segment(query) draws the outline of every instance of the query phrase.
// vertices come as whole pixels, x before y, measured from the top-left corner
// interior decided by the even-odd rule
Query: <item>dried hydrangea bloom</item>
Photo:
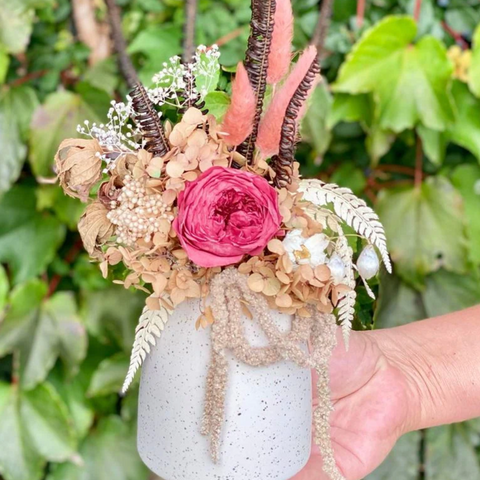
[[[108,211],[101,201],[97,200],[89,205],[79,221],[78,229],[86,250],[93,258],[101,258],[101,251],[99,247],[105,244],[114,232],[114,227],[107,217]]]

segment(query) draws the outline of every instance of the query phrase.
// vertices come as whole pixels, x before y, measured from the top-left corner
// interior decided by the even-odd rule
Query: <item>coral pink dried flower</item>
[[[291,0],[277,0],[274,21],[274,26],[268,63],[267,82],[270,84],[276,84],[287,74],[291,61],[291,46],[293,35],[293,15],[292,11]]]
[[[248,136],[251,132],[255,114],[256,99],[254,91],[250,83],[248,75],[243,64],[239,62],[235,79],[232,88],[232,98],[230,106],[226,114],[220,130],[225,133],[225,140],[229,145],[237,146],[241,144]]]
[[[281,135],[281,128],[289,102],[311,66],[317,54],[317,49],[313,46],[309,46],[302,55],[282,87],[273,98],[260,124],[258,136],[256,144],[260,151],[263,158],[268,158],[278,153]]]
[[[212,167],[192,182],[187,182],[185,190],[178,195],[178,213],[173,226],[181,244],[191,261],[202,267],[214,267],[230,265],[238,262],[246,255],[259,255],[279,230],[282,220],[279,210],[277,191],[261,176],[241,170],[221,167]]]

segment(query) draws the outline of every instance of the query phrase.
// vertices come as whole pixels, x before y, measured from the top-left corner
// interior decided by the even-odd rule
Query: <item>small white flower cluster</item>
[[[301,265],[309,265],[313,268],[326,264],[330,269],[334,284],[339,284],[344,282],[347,267],[344,263],[341,258],[334,250],[330,253],[332,241],[328,236],[323,233],[319,233],[307,238],[303,237],[301,229],[296,229],[287,233],[283,242],[284,247],[295,268]],[[369,280],[379,272],[379,259],[372,245],[367,245],[360,255],[357,262],[356,268],[359,274],[364,281]]]
[[[88,136],[97,140],[102,147],[108,152],[101,157],[107,164],[106,170],[110,169],[113,165],[113,161],[117,158],[119,154],[138,150],[142,145],[136,141],[141,138],[141,134],[138,128],[134,126],[130,123],[130,119],[135,115],[132,106],[131,98],[127,96],[127,103],[111,101],[111,106],[107,115],[108,120],[106,124],[100,124],[94,123],[90,125],[90,121],[86,120],[83,125],[77,126],[77,130],[80,134]]]
[[[181,108],[190,100],[196,99],[199,95],[201,100],[206,96],[217,76],[218,76],[219,66],[218,60],[220,56],[220,52],[217,45],[213,45],[210,49],[202,45],[197,48],[192,62],[187,64],[183,64],[179,56],[171,57],[169,61],[164,63],[164,68],[154,76],[152,80],[156,87],[147,90],[150,100],[156,105],[169,105],[177,108]],[[200,87],[196,86],[200,77],[203,78]]]

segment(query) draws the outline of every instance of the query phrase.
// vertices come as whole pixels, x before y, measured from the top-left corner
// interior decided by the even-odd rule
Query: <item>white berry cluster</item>
[[[108,220],[116,226],[117,242],[121,244],[132,245],[139,239],[143,238],[146,243],[150,242],[154,234],[160,230],[162,219],[172,222],[174,218],[171,207],[164,202],[161,194],[149,194],[146,189],[144,180],[135,179],[128,175],[124,180],[124,185],[118,199],[111,204],[112,209],[107,215]]]

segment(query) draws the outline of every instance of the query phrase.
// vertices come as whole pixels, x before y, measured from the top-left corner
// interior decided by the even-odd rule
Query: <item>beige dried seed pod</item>
[[[101,147],[97,140],[67,139],[61,143],[55,157],[55,167],[59,181],[66,194],[72,197],[77,198],[84,202],[88,200],[90,189],[102,178],[102,161],[100,156],[103,152]]]

